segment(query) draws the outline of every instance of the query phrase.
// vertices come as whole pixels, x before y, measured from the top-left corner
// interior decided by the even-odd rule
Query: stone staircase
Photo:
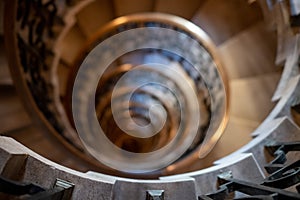
[[[248,4],[247,1],[227,0],[207,0],[203,1],[193,0],[184,1],[180,0],[142,0],[132,0],[124,2],[123,0],[98,0],[92,1],[88,0],[80,3],[73,7],[65,17],[66,24],[64,30],[54,47],[54,51],[59,57],[58,65],[56,73],[59,85],[59,95],[62,102],[67,98],[66,94],[70,88],[68,88],[68,80],[74,65],[82,48],[101,26],[119,16],[141,12],[162,12],[174,14],[190,20],[207,32],[217,46],[217,50],[228,76],[230,89],[230,115],[228,125],[222,137],[210,154],[191,165],[189,169],[179,169],[178,173],[198,170],[213,165],[213,162],[235,151],[252,140],[251,133],[259,126],[276,105],[271,100],[281,76],[282,68],[275,66],[277,39],[275,31],[269,29],[263,18],[263,12],[257,3]],[[1,29],[0,75],[0,118],[0,129],[1,135],[12,137],[39,154],[60,164],[74,169],[84,171],[93,170],[97,171],[97,167],[83,161],[50,136],[47,130],[28,115],[23,107],[20,99],[17,94],[8,69],[3,42],[3,29]],[[3,2],[0,2],[0,9],[4,9]],[[62,151],[67,152],[62,155]]]

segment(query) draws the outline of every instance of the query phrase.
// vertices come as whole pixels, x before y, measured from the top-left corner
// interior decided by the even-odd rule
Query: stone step
[[[276,36],[275,32],[271,32],[267,30],[264,22],[260,22],[256,24],[241,32],[223,43],[222,45],[218,46],[218,53],[221,59],[221,61],[227,73],[229,80],[236,79],[246,78],[274,72],[278,71],[278,69],[275,65],[276,47]]]
[[[113,0],[115,13],[115,17],[123,16],[126,15],[134,13],[143,12],[149,12],[153,11],[154,5],[156,2],[157,1],[149,0],[131,0],[127,1],[121,0]]]
[[[204,5],[200,7],[200,8],[192,18],[192,22],[201,27],[212,39],[215,44],[219,45],[231,38],[242,31],[246,29],[253,24],[255,24],[259,21],[262,21],[263,17],[260,11],[260,6],[256,3],[248,4],[247,1],[227,0],[207,0]]]
[[[80,10],[77,14],[76,16],[78,25],[86,37],[90,37],[102,26],[113,19],[114,17],[114,10],[112,2],[109,0],[96,0]]]
[[[159,12],[167,13],[171,14],[185,18],[189,20],[193,17],[196,12],[207,0],[200,0],[202,1],[196,0],[156,0],[154,11]]]
[[[21,129],[31,124],[31,120],[30,118],[23,107],[22,103],[17,95],[15,90],[13,86],[1,85],[0,88],[0,133],[9,132],[14,130]]]
[[[0,37],[0,85],[12,85],[13,83],[10,73],[8,65],[6,56],[5,54],[4,39],[1,35]]]
[[[246,120],[256,121],[260,123],[266,118],[271,111],[275,105],[275,103],[271,101],[271,99],[281,75],[278,71],[270,74],[263,74],[259,76],[254,77],[237,79],[230,81],[230,116],[233,116],[237,118],[248,119]]]
[[[215,161],[226,156],[240,148],[244,145],[251,141],[251,134],[259,124],[258,122],[252,121],[246,119],[236,118],[231,118],[222,136],[210,153],[205,157],[201,159],[198,160],[190,165],[188,170],[191,171],[202,169],[212,166],[214,162]],[[181,172],[185,172],[186,169],[182,169],[183,171]]]
[[[63,63],[69,66],[72,66],[75,60],[79,54],[81,50],[84,46],[87,38],[86,37],[84,33],[83,33],[81,29],[78,25],[73,26],[65,36],[62,41],[58,48],[60,48],[61,54],[61,59]]]
[[[191,166],[189,170],[195,170],[205,168],[211,166],[215,160],[217,160],[237,150],[252,140],[252,136],[251,134],[261,123],[268,115],[271,111],[275,104],[271,102],[271,99],[273,92],[280,77],[280,73],[272,73],[250,78],[244,78],[237,80],[230,81],[231,96],[230,97],[230,108],[228,124],[223,134],[211,152],[204,158],[200,159]]]

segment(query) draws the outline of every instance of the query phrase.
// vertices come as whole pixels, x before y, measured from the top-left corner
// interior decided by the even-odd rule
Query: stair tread
[[[237,79],[230,81],[230,116],[234,116],[234,117],[246,119],[254,121],[262,122],[268,115],[271,111],[275,105],[271,100],[273,93],[275,90],[281,74],[278,72],[267,74],[263,74],[259,76],[254,77]]]
[[[251,133],[259,126],[259,122],[250,121],[246,119],[240,118],[234,118],[232,117],[229,122],[222,136],[211,153],[213,156],[214,154],[213,159],[221,158],[235,151],[246,144],[250,141],[252,140],[252,138]],[[239,142],[236,141],[238,140]]]
[[[85,36],[90,37],[102,26],[113,19],[113,8],[112,4],[110,0],[98,0],[91,3],[82,9],[77,15],[77,22],[80,28],[85,35]]]
[[[158,12],[162,12],[172,14],[188,19],[192,18],[192,17],[195,13],[200,7],[202,5],[206,2],[205,0],[199,1],[201,0],[157,0],[155,4],[155,6],[154,10]]]
[[[275,33],[266,30],[264,22],[260,22],[243,31],[237,35],[232,38],[228,40],[218,47],[218,53],[229,79],[235,79],[248,77],[255,76],[259,75],[263,73],[271,73],[279,70],[275,67],[276,45],[276,37]]]
[[[153,10],[154,4],[155,1],[151,0],[132,0],[128,1],[120,0],[114,0],[115,15],[118,17],[119,16],[121,16],[139,12],[149,12]]]
[[[31,124],[31,120],[30,118],[23,107],[23,106],[19,98],[16,93],[15,89],[11,86],[3,86],[3,84],[0,88],[0,133],[4,132],[22,128]]]
[[[0,85],[12,85],[13,83],[10,73],[9,68],[5,54],[4,40],[3,37],[0,36]],[[1,21],[1,17],[0,19]],[[0,25],[1,27],[1,23]]]
[[[215,160],[217,160],[235,151],[252,140],[251,134],[261,123],[276,104],[271,102],[271,98],[281,74],[275,72],[268,74],[263,74],[260,76],[230,80],[230,103],[229,122],[222,136],[213,149],[206,157],[197,161],[191,166],[190,170],[197,170],[211,166]]]
[[[19,111],[14,113],[10,113],[2,116],[1,114],[0,116],[1,120],[0,125],[0,133],[10,132],[16,130],[26,127],[31,124],[31,121],[26,112],[25,112],[21,110]]]
[[[86,37],[78,25],[76,25],[71,28],[62,41],[59,48],[61,49],[61,58],[63,62],[69,66],[73,66],[72,65],[82,48],[83,48],[86,41]]]
[[[259,124],[258,122],[255,122],[240,118],[231,118],[222,136],[210,153],[205,157],[194,162],[189,168],[190,171],[202,169],[212,166],[214,161],[215,161],[235,151],[240,148],[244,145],[246,144],[252,139],[251,134],[256,128]]]
[[[263,17],[258,4],[256,3],[248,4],[247,1],[227,0],[210,0],[205,2],[196,13],[192,19],[193,22],[205,30],[215,43],[217,45],[219,45],[248,27],[253,24],[259,21],[262,21]]]

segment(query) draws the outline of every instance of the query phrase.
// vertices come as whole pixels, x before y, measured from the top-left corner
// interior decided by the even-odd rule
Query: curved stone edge
[[[21,144],[11,138],[0,136],[0,165],[1,175],[3,175],[5,168],[11,168],[9,160],[10,160],[14,157],[19,157],[17,156],[23,155],[28,156],[24,164],[25,167],[19,171],[13,172],[20,174],[19,181],[30,182],[49,189],[53,187],[57,178],[59,178],[73,183],[75,186],[72,199],[110,199],[111,191],[112,191],[113,179],[109,179],[103,180],[90,177],[86,174],[64,167],[53,162],[37,154]]]
[[[187,199],[196,200],[198,195],[209,193],[217,190],[217,175],[223,172],[232,171],[233,177],[243,180],[258,182],[264,179],[264,175],[261,169],[252,154],[244,154],[228,162],[202,170],[196,172],[166,177],[162,177],[158,180],[142,180],[121,178],[93,172],[82,173],[57,164],[39,155],[11,138],[2,136],[0,139],[0,165],[1,175],[10,176],[4,173],[6,168],[13,168],[13,164],[26,166],[24,167],[14,167],[14,173],[19,175],[18,180],[20,181],[33,183],[45,188],[49,189],[53,187],[57,178],[73,183],[75,185],[72,199],[116,199],[120,200],[125,199],[145,199],[147,190],[164,190],[165,199]]]
[[[299,40],[300,34],[297,34],[291,38],[293,46],[292,48],[291,46],[291,51],[287,57],[285,62],[281,78],[276,89],[272,98],[272,101],[276,101],[280,99],[283,96],[284,92],[287,88],[287,86],[290,80],[299,74],[298,60],[300,51],[299,44],[300,38]]]
[[[240,154],[237,156],[233,157],[227,161],[223,162],[218,165],[212,167],[197,171],[188,173],[164,177],[160,177],[161,180],[177,180],[188,177],[194,178],[197,190],[196,190],[198,195],[201,195],[213,192],[217,190],[217,176],[225,172],[232,172],[233,178],[237,179],[249,181],[255,183],[260,183],[265,177],[262,170],[258,164],[254,157],[250,152],[246,154]]]

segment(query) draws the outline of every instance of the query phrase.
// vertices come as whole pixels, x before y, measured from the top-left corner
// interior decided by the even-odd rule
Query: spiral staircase
[[[300,8],[296,1],[276,1],[260,0],[256,1],[236,0],[144,0],[140,1],[102,0],[75,1],[8,1],[0,2],[1,15],[3,23],[0,27],[1,39],[0,66],[0,118],[1,175],[13,180],[33,183],[47,189],[52,188],[60,178],[73,184],[72,199],[222,199],[235,197],[207,195],[217,191],[218,176],[230,171],[232,178],[256,184],[264,182],[270,173],[270,168],[264,168],[275,156],[267,152],[269,146],[295,143],[299,142],[299,65],[298,32]],[[197,147],[175,162],[159,170],[145,173],[130,173],[120,170],[112,169],[100,162],[84,149],[74,129],[70,104],[75,77],[83,60],[100,41],[108,37],[103,30],[108,29],[113,31],[125,29],[130,25],[123,21],[114,29],[110,27],[120,21],[128,20],[131,24],[145,16],[148,23],[158,22],[151,17],[154,12],[164,27],[175,26],[176,21],[160,20],[168,13],[192,22],[203,30],[208,36],[208,44],[214,44],[210,53],[217,56],[213,59],[220,60],[220,73],[225,86],[228,113],[224,114],[222,118],[228,118],[227,127],[222,129],[222,134],[217,143],[211,146],[212,150],[199,157]],[[288,189],[274,192],[281,198],[299,199],[296,188],[289,185]],[[298,147],[286,155],[288,164],[299,161]],[[129,54],[123,58],[124,63],[134,63],[139,59]],[[247,198],[240,193],[235,192],[236,197]]]

